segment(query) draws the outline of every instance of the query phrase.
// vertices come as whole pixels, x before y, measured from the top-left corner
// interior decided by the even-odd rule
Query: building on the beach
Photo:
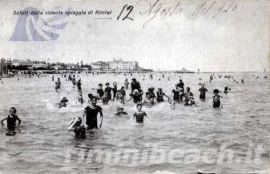
[[[77,62],[77,64],[73,63],[67,63],[69,64],[64,65],[66,64],[60,65],[65,69],[70,70],[74,70],[79,69],[79,66]]]
[[[105,72],[109,70],[109,64],[103,61],[99,61],[91,63],[92,71],[100,72],[105,71]]]
[[[12,66],[16,66],[14,67],[19,66],[24,66],[28,67],[33,66],[33,62],[30,60],[29,59],[25,60],[14,59],[12,62]]]
[[[107,63],[109,64],[109,68],[111,71],[120,72],[124,72],[137,71],[139,70],[139,66],[137,61],[123,61],[122,59],[116,60],[118,59],[113,59],[113,61],[108,61]]]
[[[47,64],[37,63],[39,64],[34,64],[31,66],[35,69],[44,69],[48,68],[48,65]]]
[[[137,61],[124,61],[121,59],[113,59],[113,61],[103,62],[105,61],[99,61],[91,63],[92,71],[107,72],[130,72],[139,71],[140,69]]]
[[[182,68],[182,70],[173,71],[176,73],[196,73],[193,71],[191,71],[184,68]]]

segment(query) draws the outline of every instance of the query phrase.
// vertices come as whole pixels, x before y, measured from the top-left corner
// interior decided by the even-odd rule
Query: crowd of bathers
[[[142,109],[142,107],[152,108],[156,103],[167,102],[172,109],[175,109],[175,105],[182,103],[186,106],[196,106],[194,96],[189,86],[185,88],[184,83],[181,78],[172,90],[170,95],[165,94],[162,88],[158,88],[156,92],[154,87],[148,88],[144,95],[140,82],[135,78],[133,78],[130,84],[127,77],[120,88],[118,88],[117,83],[113,81],[113,87],[111,87],[109,82],[105,83],[105,89],[102,83],[98,84],[98,88],[91,88],[96,91],[96,94],[88,93],[88,101],[89,105],[85,108],[83,117],[74,118],[70,123],[68,129],[74,131],[77,137],[84,137],[86,133],[86,130],[100,129],[103,121],[103,114],[102,107],[96,104],[99,100],[104,105],[108,105],[109,102],[120,102],[121,106],[117,107],[117,111],[116,116],[129,115],[124,109],[124,105],[128,102],[132,101],[136,106],[137,110],[130,118],[135,124],[142,124],[144,121],[144,116],[152,120]],[[80,77],[77,81],[75,75],[67,74],[62,74],[62,77],[71,82],[74,88],[77,87],[78,93],[77,102],[83,104],[85,101],[82,94],[82,82]],[[21,121],[16,114],[16,108],[12,107],[10,110],[10,114],[0,122],[3,126],[6,119],[7,123],[7,128],[13,131],[16,127],[16,120],[20,126]],[[222,107],[220,92],[218,89],[214,89],[213,92],[212,103],[214,108],[218,108]],[[206,92],[209,92],[203,83],[198,83],[201,87],[198,89],[199,93],[199,100],[206,100]],[[55,91],[61,90],[61,81],[59,77],[55,80],[54,74],[51,79],[55,84]],[[58,104],[60,108],[67,107],[68,99],[64,96]],[[210,84],[214,78],[222,78],[220,74],[210,74]],[[233,82],[237,83],[239,82],[230,75],[225,75],[223,78],[231,79],[233,79]],[[226,95],[231,89],[227,87],[223,88]],[[154,75],[150,74],[149,79],[153,81]],[[98,113],[100,116],[100,121],[98,121]],[[240,82],[245,83],[243,78]],[[129,90],[129,95],[125,92]],[[170,77],[168,77],[168,81],[170,81]],[[162,75],[163,79],[166,76]],[[260,77],[257,75],[256,79]],[[145,77],[144,73],[142,77]]]
[[[118,101],[123,105],[118,107],[117,108],[117,113],[114,115],[118,116],[129,115],[124,109],[125,103],[131,101],[136,105],[136,111],[130,118],[134,123],[139,124],[143,124],[145,116],[150,119],[148,120],[153,120],[142,109],[142,107],[152,108],[156,103],[167,102],[172,109],[176,109],[175,108],[176,103],[184,103],[184,106],[196,106],[194,96],[189,87],[185,87],[184,83],[181,78],[172,91],[172,95],[168,95],[164,93],[162,88],[158,88],[156,92],[154,87],[149,87],[144,94],[140,82],[135,78],[133,78],[130,84],[127,77],[122,85],[119,89],[116,82],[114,82],[111,88],[109,82],[105,83],[105,88],[102,83],[98,83],[98,88],[91,88],[96,91],[96,94],[88,93],[88,99],[89,105],[85,109],[83,117],[74,118],[70,123],[69,130],[73,130],[77,136],[84,136],[87,128],[89,130],[97,129],[101,128],[103,119],[103,114],[101,106],[97,105],[97,101],[99,101],[104,105],[108,105],[109,102],[113,102]],[[68,80],[72,82],[75,87],[79,81],[79,86],[77,85],[79,93],[78,102],[83,103],[81,88],[81,78],[76,82],[76,77],[69,76]],[[213,100],[213,107],[218,108],[222,107],[221,102],[221,96],[219,95],[219,91],[220,90],[216,89],[212,92],[214,93]],[[206,92],[209,91],[205,88],[204,84],[200,84],[201,88],[198,90],[200,93],[199,97],[202,101],[206,99]],[[68,100],[64,97],[61,101],[61,106],[65,107]],[[60,89],[59,85],[60,83],[58,80],[56,83],[56,88]],[[225,86],[224,93],[228,93],[229,88]],[[153,74],[150,74],[149,79],[154,79]],[[98,122],[98,113],[100,116],[100,122]],[[210,77],[210,83],[213,79],[212,75]],[[130,92],[128,95],[126,92],[128,89]]]

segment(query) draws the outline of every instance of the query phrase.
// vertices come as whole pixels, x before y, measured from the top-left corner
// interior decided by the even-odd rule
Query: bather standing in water
[[[102,109],[99,105],[95,104],[97,103],[97,97],[92,97],[90,101],[89,99],[89,105],[85,108],[83,118],[85,117],[86,118],[85,123],[86,123],[86,127],[88,130],[91,129],[100,129],[102,125],[103,119],[103,114]],[[97,115],[100,114],[100,120],[101,118],[100,125],[98,125],[98,122]]]
[[[144,122],[144,117],[148,117],[150,121],[151,119],[151,118],[147,116],[146,112],[142,110],[142,104],[137,104],[137,110],[134,114],[130,119],[132,122],[134,118],[136,119],[136,123],[139,124],[143,124]]]
[[[18,127],[21,123],[21,120],[19,118],[16,114],[16,109],[15,107],[11,107],[10,110],[10,115],[8,115],[8,117],[3,119],[2,121],[1,119],[1,123],[4,127],[4,123],[3,123],[6,119],[7,121],[7,128],[10,130],[14,130],[16,127],[16,121],[18,121]]]
[[[61,89],[61,82],[59,77],[58,79],[55,83],[55,90],[58,91],[56,90]]]
[[[167,97],[169,100],[169,97],[163,92],[162,88],[158,88],[158,90],[156,94],[158,94],[156,96],[157,102],[163,102],[164,100],[163,96]]]
[[[219,91],[220,90],[216,89],[212,92],[214,92],[213,101],[213,106],[214,108],[218,108],[221,107],[221,101],[220,100],[221,96],[219,95]]]
[[[200,90],[199,88],[200,94],[199,98],[204,100],[205,98],[205,94],[208,90],[204,87],[204,84],[202,84]]]
[[[144,102],[143,102],[146,107],[151,108],[153,105],[154,107],[154,98],[151,98],[151,96],[149,92],[146,92],[146,98],[144,100]]]

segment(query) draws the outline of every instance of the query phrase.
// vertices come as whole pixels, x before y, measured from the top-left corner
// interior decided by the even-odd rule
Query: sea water
[[[18,116],[23,121],[15,136],[7,136],[5,127],[0,128],[0,173],[133,173],[196,173],[198,169],[220,173],[247,172],[264,170],[269,172],[270,164],[269,154],[270,150],[270,83],[268,73],[230,73],[239,83],[235,83],[232,79],[223,78],[226,73],[221,73],[222,78],[215,77],[210,84],[209,77],[211,73],[189,74],[182,74],[164,73],[165,77],[163,79],[162,74],[154,73],[154,80],[149,80],[149,74],[124,75],[104,74],[99,75],[85,74],[76,74],[77,81],[81,77],[83,96],[86,103],[80,104],[75,101],[78,95],[77,87],[73,87],[72,83],[59,75],[55,75],[55,79],[60,78],[62,83],[61,91],[55,92],[55,84],[50,75],[43,77],[32,76],[31,78],[22,76],[6,79],[1,79],[0,86],[0,120],[8,116],[10,107],[16,107]],[[118,102],[111,102],[104,107],[99,100],[98,103],[103,109],[104,118],[102,128],[98,131],[88,133],[86,139],[77,139],[72,131],[67,130],[69,121],[75,117],[82,116],[87,103],[87,94],[92,92],[95,96],[98,84],[109,82],[112,88],[113,82],[117,82],[119,89],[127,77],[130,83],[132,78],[136,78],[140,82],[144,93],[149,87],[154,87],[155,91],[161,87],[168,96],[181,77],[186,87],[190,87],[195,97],[196,107],[186,107],[181,103],[176,103],[174,111],[167,102],[157,104],[152,108],[143,108],[153,121],[145,120],[145,124],[141,126],[134,125],[129,119],[137,109],[131,100],[123,106],[128,115],[120,117],[114,115],[118,106],[122,105]],[[200,153],[207,149],[214,149],[219,151],[222,146],[234,151],[233,159],[245,159],[249,149],[256,149],[261,144],[263,148],[260,159],[263,161],[259,164],[252,162],[229,163],[225,162],[219,163],[215,161],[211,163],[206,163],[201,158],[197,162],[178,160],[186,156],[176,157],[177,162],[172,162],[167,157],[157,162],[151,162],[149,153],[145,156],[136,153],[163,149],[169,152],[176,149],[186,152],[190,149],[197,149]],[[102,161],[94,161],[89,155],[97,149],[111,151],[113,155],[121,148],[123,153],[125,149],[137,150],[133,155],[138,155],[139,161],[131,163],[132,156],[126,157],[122,156],[120,162]],[[213,89],[219,89],[223,107],[216,109],[212,108]],[[208,90],[205,102],[199,99],[199,83],[203,83]],[[59,109],[57,105],[63,97],[67,97],[68,101],[67,107]],[[222,93],[226,86],[232,89],[227,94]],[[210,154],[208,159],[216,159],[215,155]],[[130,94],[130,87],[125,93]],[[68,154],[73,150],[75,154]],[[245,83],[240,83],[243,78]],[[262,78],[268,75],[268,79]]]

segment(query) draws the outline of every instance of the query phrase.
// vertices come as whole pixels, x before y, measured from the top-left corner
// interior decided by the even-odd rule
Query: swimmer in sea
[[[205,98],[205,94],[208,90],[204,87],[204,84],[202,84],[200,89],[199,90],[200,94],[199,98],[204,100]]]
[[[93,96],[92,93],[89,93],[88,96],[89,100],[91,100]]]
[[[78,102],[82,104],[83,104],[84,100],[83,98],[82,91],[79,91]]]
[[[127,78],[126,78],[124,83],[125,89],[128,89],[129,83]]]
[[[74,118],[69,124],[68,130],[72,131],[73,130],[75,134],[76,137],[80,137],[84,138],[86,134],[86,129],[84,125],[83,124],[82,118],[80,117],[76,117],[78,118]]]
[[[81,85],[81,80],[80,78],[77,82],[77,87],[79,91],[83,90],[81,88],[82,83]]]
[[[4,126],[4,123],[3,123],[6,119],[7,121],[7,128],[10,130],[14,130],[16,127],[16,121],[18,121],[18,125],[17,125],[18,127],[21,123],[21,120],[19,118],[16,114],[16,109],[15,107],[11,107],[9,113],[10,111],[10,115],[2,120],[1,121],[2,126]]]
[[[167,97],[169,100],[169,97],[163,92],[162,88],[158,88],[158,90],[156,94],[158,95],[156,95],[157,97],[156,96],[157,102],[163,102],[164,100],[163,96]]]
[[[104,93],[103,89],[103,85],[101,84],[97,85],[100,87],[97,89],[97,98],[100,99],[103,97]]]
[[[156,97],[154,92],[154,88],[152,87],[148,89],[148,92],[150,96],[150,98],[154,100]]]
[[[211,74],[210,77],[210,84],[213,79],[213,76]]]
[[[77,86],[76,85],[76,79],[74,74],[72,80],[73,87]]]
[[[144,100],[144,102],[143,102],[146,107],[150,107],[154,106],[154,100],[155,99],[151,98],[151,96],[149,92],[146,92],[146,98]]]
[[[138,103],[142,101],[142,95],[136,88],[131,95],[130,93],[130,97],[132,97],[128,100],[126,101],[130,101],[132,98],[134,103]]]
[[[116,100],[120,100],[121,105],[122,104],[125,104],[125,99],[126,93],[123,86],[122,86],[120,90],[118,90],[116,96]]]
[[[107,93],[108,100],[111,100],[112,96],[111,93],[112,89],[109,84],[108,82],[105,84],[106,88],[104,90],[105,93]]]
[[[56,90],[61,89],[61,82],[59,77],[58,79],[55,83],[55,90],[58,91]]]
[[[226,87],[224,89],[224,93],[227,94],[229,89],[230,91],[231,89],[227,87]]]
[[[182,80],[183,79],[180,79],[178,84],[177,85],[178,87],[184,89],[184,84]]]
[[[102,101],[103,105],[108,105],[109,100],[108,93],[109,92],[105,92],[101,99],[102,99]]]
[[[184,94],[185,99],[185,103],[187,103],[189,100],[190,96],[193,96],[193,94],[190,90],[190,87],[188,87],[187,86],[186,91]]]
[[[143,124],[144,120],[144,117],[148,117],[150,121],[151,119],[151,118],[147,116],[146,112],[142,110],[142,104],[137,104],[137,110],[134,114],[130,119],[132,122],[134,118],[136,119],[136,123],[139,124]]]
[[[68,99],[65,97],[63,97],[60,102],[59,104],[59,108],[66,107],[67,105]]]
[[[180,89],[177,84],[176,86],[175,84],[175,89],[172,90],[172,94],[174,102],[175,101],[179,101],[180,97]]]
[[[117,109],[117,113],[114,115],[119,116],[121,116],[129,114],[123,110],[125,109],[122,107],[118,107]]]
[[[186,100],[185,106],[195,106],[195,101],[193,97],[193,94],[191,93],[188,99],[189,100]]]
[[[212,92],[214,92],[213,101],[213,106],[214,108],[218,108],[221,107],[221,101],[220,100],[221,96],[219,95],[219,91],[220,90],[216,89]]]
[[[85,123],[86,123],[85,128],[86,126],[87,130],[92,129],[97,129],[101,128],[103,120],[103,115],[102,108],[100,106],[96,104],[97,102],[97,97],[93,96],[89,101],[89,105],[85,108],[83,118],[85,117],[86,118]],[[98,114],[100,114],[100,120],[101,118],[100,124],[99,126],[97,118]]]
[[[139,90],[141,87],[139,82],[134,78],[133,77],[131,84],[131,92],[132,94],[135,89]]]
[[[170,105],[171,108],[174,109],[175,109],[175,102],[169,98],[168,101]]]
[[[115,82],[114,81],[112,90],[113,92],[113,101],[115,101],[117,90],[117,83]]]

